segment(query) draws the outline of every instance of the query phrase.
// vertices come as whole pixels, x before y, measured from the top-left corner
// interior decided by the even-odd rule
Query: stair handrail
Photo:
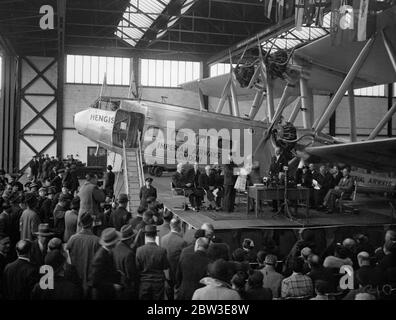
[[[138,162],[139,177],[140,187],[144,186],[145,182],[143,164],[142,154],[141,143],[141,133],[139,130],[138,135],[138,152],[137,156]]]

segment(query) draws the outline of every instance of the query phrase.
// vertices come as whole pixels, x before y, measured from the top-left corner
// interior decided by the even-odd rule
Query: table
[[[285,189],[282,185],[278,188],[262,186],[249,186],[247,195],[248,199],[247,204],[247,214],[249,214],[250,208],[250,198],[255,199],[255,211],[256,217],[258,217],[259,209],[259,205],[260,201],[269,200],[278,200],[278,208],[279,206],[279,202],[283,200],[284,196]],[[306,208],[306,216],[308,219],[309,209],[310,193],[311,189],[302,187],[298,187],[296,188],[287,188],[287,199],[290,201],[295,201],[295,212],[297,215],[298,207],[298,201],[302,201],[305,202]]]

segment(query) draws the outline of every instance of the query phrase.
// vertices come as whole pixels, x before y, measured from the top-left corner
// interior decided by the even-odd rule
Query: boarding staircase
[[[140,141],[138,138],[139,142],[139,148],[125,148],[125,141],[123,141],[123,154],[122,163],[123,173],[124,179],[125,191],[128,196],[129,200],[129,212],[135,213],[138,208],[140,203],[139,194],[140,189],[144,184],[144,176],[142,156]]]

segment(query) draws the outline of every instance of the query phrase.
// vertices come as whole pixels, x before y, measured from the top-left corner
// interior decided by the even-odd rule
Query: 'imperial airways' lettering
[[[101,122],[109,123],[113,124],[114,122],[114,117],[103,115],[95,114],[91,114],[90,116],[90,120]]]

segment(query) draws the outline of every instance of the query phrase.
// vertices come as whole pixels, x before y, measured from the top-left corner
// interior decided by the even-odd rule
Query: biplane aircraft
[[[173,151],[186,141],[185,136],[179,134],[183,128],[190,128],[196,135],[196,139],[200,140],[200,129],[208,130],[205,135],[210,139],[209,131],[213,130],[217,145],[224,153],[236,152],[238,146],[240,150],[247,150],[245,140],[236,138],[229,134],[230,140],[222,146],[218,133],[223,129],[236,129],[249,132],[253,149],[251,154],[238,154],[241,158],[249,156],[254,161],[259,161],[262,175],[267,173],[274,147],[280,143],[293,143],[293,159],[289,161],[290,166],[298,160],[344,163],[369,170],[387,172],[396,172],[396,138],[376,139],[379,133],[396,112],[396,103],[388,111],[371,133],[366,141],[356,141],[356,112],[359,112],[359,106],[355,107],[353,89],[396,82],[396,8],[394,7],[378,14],[376,29],[373,35],[365,41],[353,42],[339,46],[332,46],[330,34],[294,50],[283,63],[284,70],[281,76],[271,75],[268,70],[268,62],[272,54],[260,51],[253,65],[251,76],[243,86],[237,81],[237,70],[245,67],[240,63],[227,74],[216,77],[198,80],[180,85],[183,89],[198,92],[202,103],[203,95],[220,98],[216,110],[212,111],[204,110],[203,103],[200,110],[156,102],[146,101],[139,98],[132,99],[114,98],[100,99],[88,109],[75,114],[74,121],[77,131],[104,148],[120,153],[122,139],[131,147],[137,147],[137,141],[141,138],[143,150],[147,150],[160,130],[167,131],[167,121],[173,121],[176,138],[174,143],[166,143],[162,145],[163,151],[150,160],[159,167],[161,163],[175,163],[175,156]],[[346,92],[350,94],[351,122],[351,142],[343,141],[322,132]],[[301,111],[303,118],[303,128],[297,129],[297,135],[293,141],[286,141],[277,130],[278,124],[285,110],[290,107],[294,108],[288,121],[293,123]],[[332,99],[320,115],[314,118],[313,94],[332,94]],[[252,100],[249,116],[241,118],[238,105],[241,100]],[[255,119],[259,109],[266,104],[268,111],[268,122]],[[102,108],[103,102],[106,106],[114,102],[121,107],[115,110]],[[227,102],[230,107],[230,116],[221,112]],[[206,156],[204,163],[220,162]],[[279,101],[275,108],[274,102],[278,97]],[[186,161],[196,161],[196,157]]]

